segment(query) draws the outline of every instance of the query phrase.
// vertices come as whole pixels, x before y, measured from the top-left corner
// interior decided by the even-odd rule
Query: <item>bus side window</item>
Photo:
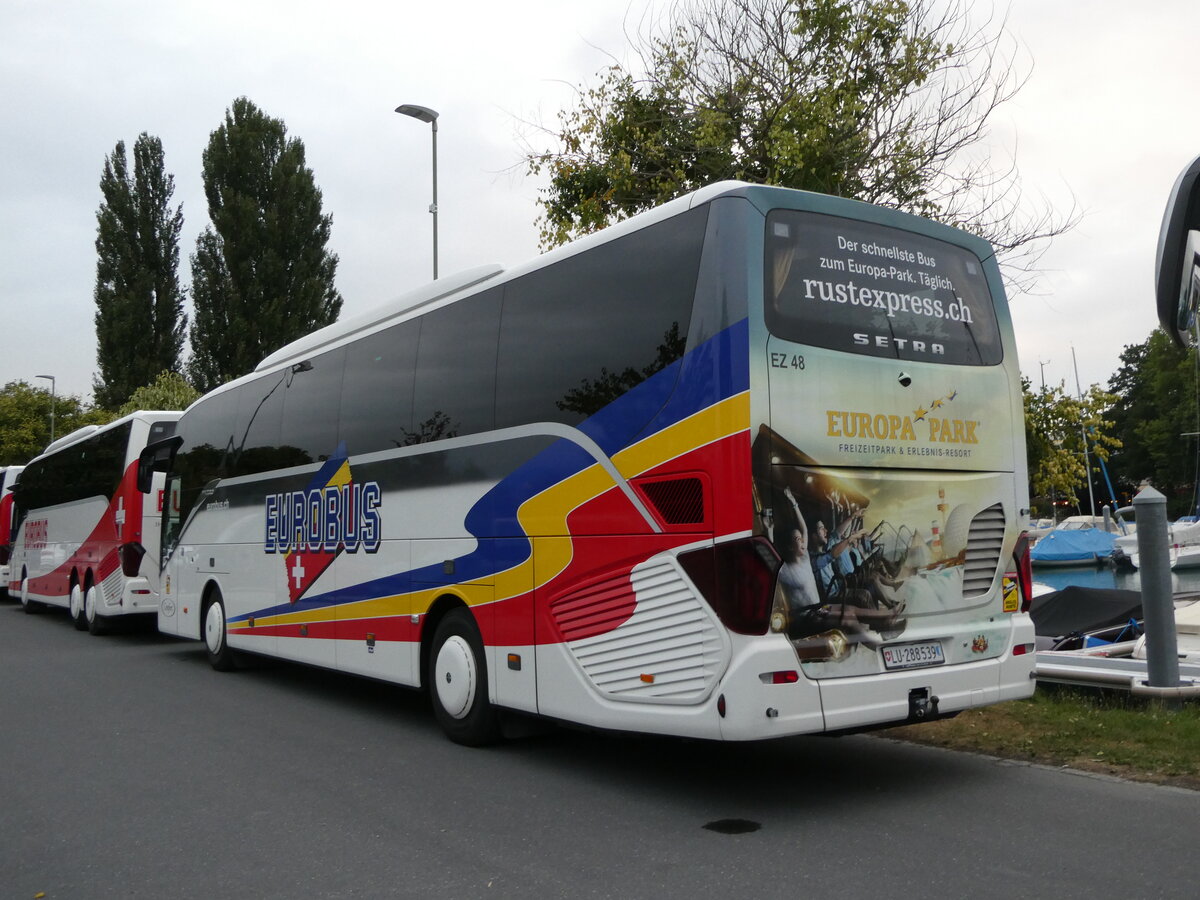
[[[391,326],[354,343],[346,359],[340,406],[338,434],[350,456],[404,447],[407,434],[412,430],[413,385],[420,325],[419,319]]]

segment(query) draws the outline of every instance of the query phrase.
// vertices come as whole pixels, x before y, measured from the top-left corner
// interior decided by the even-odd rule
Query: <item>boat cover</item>
[[[1113,550],[1117,534],[1103,531],[1099,529],[1054,530],[1037,542],[1031,551],[1031,561],[1036,562],[1062,562],[1075,561],[1086,562],[1110,556]]]
[[[1102,589],[1070,586],[1059,591],[1033,598],[1030,613],[1034,623],[1036,636],[1056,637],[1093,631],[1126,623],[1131,619],[1142,620],[1141,592],[1132,590]]]

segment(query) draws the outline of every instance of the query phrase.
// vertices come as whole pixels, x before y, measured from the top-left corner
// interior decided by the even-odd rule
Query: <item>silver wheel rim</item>
[[[28,586],[27,579],[23,578],[21,582],[20,593],[20,601],[23,607],[28,607],[29,603],[28,594]]]
[[[84,596],[84,606],[86,618],[89,623],[93,623],[97,614],[96,603],[96,590],[94,586],[89,588]]]
[[[224,639],[224,624],[223,609],[221,603],[214,603],[209,606],[205,621],[205,637],[206,645],[211,653],[215,655],[219,653],[222,647]]]
[[[439,650],[434,669],[434,686],[441,706],[453,718],[462,719],[469,713],[473,705],[477,681],[474,655],[468,642],[460,635],[454,635],[445,641]]]
[[[70,597],[70,614],[73,619],[77,619],[82,612],[83,604],[83,592],[79,585],[72,586]]]

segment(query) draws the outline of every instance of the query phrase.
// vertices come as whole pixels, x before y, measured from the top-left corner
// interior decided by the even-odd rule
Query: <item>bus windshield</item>
[[[767,326],[778,337],[814,346],[902,360],[923,360],[962,365],[996,365],[1004,358],[1000,334],[981,262],[967,250],[936,239],[867,222],[808,212],[782,209],[773,211],[767,218],[765,273]]]

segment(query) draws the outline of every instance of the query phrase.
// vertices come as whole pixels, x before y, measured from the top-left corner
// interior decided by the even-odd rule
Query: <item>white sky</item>
[[[515,264],[537,254],[535,201],[540,184],[520,169],[520,118],[553,123],[556,111],[608,60],[602,49],[623,53],[622,21],[642,9],[646,0],[511,0],[507,3],[317,2],[310,0],[2,0],[0,18],[0,383],[55,374],[59,393],[90,394],[95,361],[94,302],[96,212],[103,159],[120,139],[131,145],[142,130],[160,136],[185,217],[179,276],[190,283],[189,255],[207,218],[200,171],[200,154],[235,96],[245,95],[300,137],[334,223],[331,247],[340,257],[337,284],[345,300],[343,315],[357,314],[430,278],[430,127],[391,112],[401,102],[438,109],[440,273],[492,262]],[[1084,210],[1082,222],[1046,253],[1041,293],[1012,301],[1022,368],[1032,379],[1073,383],[1071,345],[1084,383],[1107,383],[1124,345],[1143,341],[1154,326],[1153,261],[1161,215],[1174,178],[1200,151],[1200,117],[1189,113],[1200,11],[1197,0],[1092,0],[1011,0],[1008,28],[1035,66],[1026,88],[994,118],[992,138],[1001,154],[1015,151],[1026,194]]]

